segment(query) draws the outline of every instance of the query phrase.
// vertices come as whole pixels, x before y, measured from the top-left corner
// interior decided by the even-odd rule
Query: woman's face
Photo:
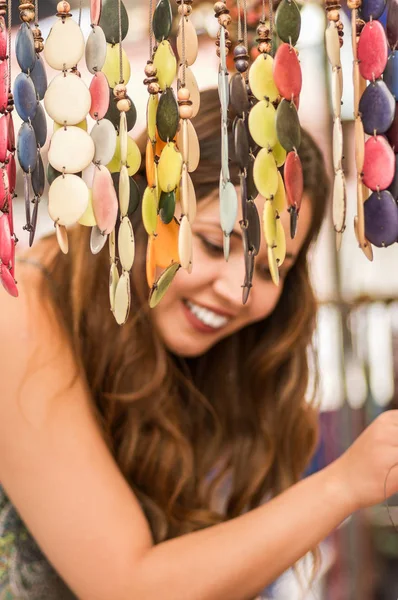
[[[278,288],[273,284],[268,268],[267,247],[262,233],[261,250],[256,258],[253,285],[246,305],[242,305],[242,286],[245,276],[245,270],[240,226],[241,212],[236,221],[234,231],[231,235],[230,255],[227,263],[223,255],[223,235],[220,224],[218,195],[198,202],[197,216],[193,226],[193,269],[191,274],[180,268],[166,295],[152,313],[158,331],[168,349],[176,355],[187,357],[200,356],[222,339],[254,322],[261,321],[273,311],[282,292],[286,275],[293,265],[309,231],[311,218],[311,206],[309,198],[304,194],[295,240],[290,239],[290,215],[286,210],[281,218],[286,235],[287,251],[286,259],[280,269],[280,282]],[[255,201],[261,218],[265,201],[259,196]]]

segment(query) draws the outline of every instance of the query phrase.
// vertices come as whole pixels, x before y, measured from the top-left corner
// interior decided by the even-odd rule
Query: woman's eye
[[[213,254],[222,254],[223,252],[223,246],[220,246],[211,242],[206,238],[200,235],[198,235],[198,236],[207,252]]]

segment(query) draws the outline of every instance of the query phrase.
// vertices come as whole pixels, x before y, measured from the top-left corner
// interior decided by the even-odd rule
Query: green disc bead
[[[169,288],[176,274],[180,267],[180,263],[173,263],[164,271],[152,288],[150,293],[149,302],[150,307],[153,308],[159,303]]]
[[[170,192],[175,190],[180,181],[183,161],[181,153],[176,148],[175,143],[168,143],[162,151],[158,166],[158,179],[160,187],[163,192]]]
[[[265,198],[270,198],[276,194],[278,187],[278,172],[273,154],[266,148],[261,149],[256,158],[254,163],[253,174],[254,181],[259,193]]]
[[[174,139],[175,135],[176,135],[179,123],[179,109],[177,101],[172,88],[167,88],[161,95],[156,115],[156,124],[159,136],[163,141],[167,142]]]
[[[249,71],[249,86],[254,96],[259,100],[263,100],[267,97],[272,103],[278,98],[279,93],[274,81],[273,74],[273,63],[274,61],[271,55],[267,54],[260,54],[253,63]]]
[[[301,142],[301,131],[299,119],[296,107],[295,107],[294,103],[283,99],[280,103],[276,112],[276,126],[277,138],[284,149],[288,152],[293,151],[294,149],[298,150]]]
[[[148,186],[145,190],[142,201],[142,216],[143,222],[146,232],[150,235],[155,234],[157,226],[157,213],[158,201],[156,191],[156,189]]]
[[[176,76],[177,70],[177,61],[175,55],[169,42],[166,40],[159,44],[154,56],[153,63],[157,70],[158,83],[161,90],[165,90],[166,88],[171,86]]]
[[[105,35],[107,43],[114,45],[125,39],[127,35],[129,27],[129,20],[127,12],[123,2],[121,2],[121,34],[122,32],[121,40],[119,38],[119,11],[118,4],[119,0],[103,0],[100,20],[99,25],[102,29]]]
[[[161,42],[169,37],[172,25],[172,12],[169,0],[159,0],[156,6],[153,16],[152,24],[154,36],[158,42]]]
[[[161,192],[159,204],[159,214],[161,219],[163,223],[168,224],[172,221],[175,212],[176,200],[175,192],[174,190],[170,192]]]
[[[261,100],[250,111],[248,120],[249,130],[252,137],[256,144],[264,148],[273,147],[278,141],[276,129],[276,112],[274,106],[267,100]]]
[[[282,41],[286,43],[290,43],[294,46],[296,44],[300,34],[301,24],[301,16],[299,8],[294,0],[282,0],[276,12],[275,23],[277,34]]]

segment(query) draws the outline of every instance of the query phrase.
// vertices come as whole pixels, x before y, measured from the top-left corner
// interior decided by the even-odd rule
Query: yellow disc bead
[[[255,105],[250,111],[248,121],[250,133],[254,141],[260,146],[264,148],[273,148],[276,144],[278,140],[276,130],[276,112],[274,106],[266,100],[262,100]]]
[[[161,154],[158,166],[158,173],[159,185],[162,191],[166,192],[170,192],[176,188],[180,182],[182,166],[182,155],[176,148],[175,143],[168,143],[163,150]]]
[[[153,63],[157,70],[157,76],[159,85],[162,91],[171,86],[176,76],[177,70],[177,61],[171,46],[166,39],[159,44],[153,59]]]
[[[249,82],[250,88],[254,96],[259,100],[263,100],[267,97],[273,103],[278,97],[279,93],[274,81],[273,74],[273,59],[271,55],[267,54],[260,54],[253,63],[249,71]]]
[[[120,82],[119,44],[112,47],[112,44],[107,44],[107,50],[105,62],[102,68],[102,71],[107,78],[110,87],[113,88]],[[122,49],[122,71],[124,84],[127,84],[131,76],[131,69],[128,57],[124,49]]]
[[[256,188],[263,197],[269,199],[276,194],[278,187],[278,172],[273,154],[264,147],[258,154],[255,160],[253,170],[253,176]]]

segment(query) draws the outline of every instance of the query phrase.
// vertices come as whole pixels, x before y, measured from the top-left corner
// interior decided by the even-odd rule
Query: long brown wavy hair
[[[317,306],[308,273],[307,252],[321,225],[329,192],[328,181],[321,152],[308,134],[304,133],[299,155],[303,163],[305,190],[312,202],[312,226],[301,252],[286,278],[282,295],[273,313],[261,322],[250,325],[218,343],[203,356],[185,359],[172,355],[163,344],[151,319],[145,270],[147,236],[138,209],[132,218],[136,242],[136,258],[132,273],[132,304],[129,319],[123,327],[119,327],[110,311],[108,285],[109,260],[106,248],[96,257],[89,252],[89,228],[78,226],[69,232],[70,248],[68,256],[56,251],[46,266],[52,283],[43,277],[43,292],[50,300],[67,333],[78,363],[91,391],[93,405],[105,439],[121,470],[139,499],[150,524],[155,543],[227,520],[259,505],[268,495],[276,495],[299,480],[313,453],[317,442],[317,408],[306,396],[309,373],[307,352],[313,335]],[[217,90],[208,90],[202,94],[200,114],[193,120],[201,145],[201,164],[192,175],[199,201],[218,188],[220,165],[220,116]],[[229,480],[223,511],[216,508],[213,502],[216,487]],[[238,173],[230,166],[234,178]]]

